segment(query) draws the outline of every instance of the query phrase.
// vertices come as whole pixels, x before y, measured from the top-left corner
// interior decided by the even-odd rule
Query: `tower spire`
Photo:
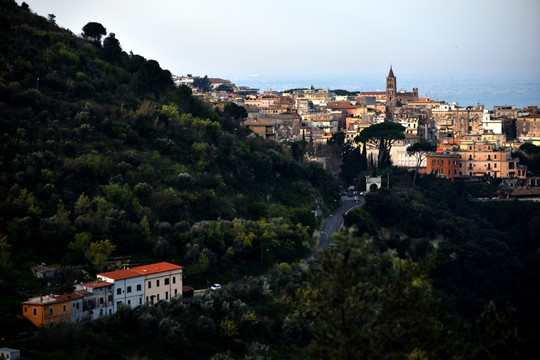
[[[388,77],[392,77],[391,78],[395,77],[392,69],[392,65],[390,66],[390,70],[388,76]]]

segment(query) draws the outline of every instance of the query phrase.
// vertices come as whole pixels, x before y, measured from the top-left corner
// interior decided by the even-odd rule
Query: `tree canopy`
[[[208,92],[212,89],[211,84],[209,80],[207,75],[203,76],[205,77],[199,77],[194,79],[193,84],[193,86],[202,92]]]
[[[107,32],[105,28],[102,24],[95,22],[88,22],[82,29],[83,31],[82,36],[96,43],[100,43],[101,42],[101,38],[107,34]]]
[[[379,149],[378,158],[378,165],[381,169],[391,165],[391,158],[390,151],[393,143],[397,140],[406,138],[404,134],[405,129],[401,124],[392,122],[382,122],[384,123],[375,124],[363,130],[360,134],[356,136],[355,141],[358,143],[371,144]]]

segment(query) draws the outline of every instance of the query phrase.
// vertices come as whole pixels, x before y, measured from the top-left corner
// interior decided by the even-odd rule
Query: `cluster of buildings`
[[[315,143],[324,143],[337,132],[345,133],[345,139],[351,141],[364,129],[374,124],[389,121],[400,123],[405,129],[405,139],[397,142],[392,146],[391,158],[395,166],[415,168],[417,159],[407,151],[407,147],[419,141],[429,141],[438,145],[439,150],[421,163],[421,169],[454,179],[460,177],[465,179],[481,177],[526,178],[527,170],[510,154],[526,141],[540,144],[540,112],[535,105],[521,110],[513,106],[496,106],[490,110],[481,105],[463,107],[456,104],[419,96],[418,87],[408,91],[399,88],[392,67],[386,78],[386,91],[369,91],[340,95],[324,89],[302,89],[285,92],[267,91],[261,94],[257,90],[238,87],[224,79],[210,79],[214,91],[198,95],[215,108],[221,108],[230,101],[245,107],[249,115],[243,124],[265,139],[280,141],[292,141],[304,139]],[[368,156],[376,163],[378,148],[367,148]],[[189,77],[177,78],[179,84],[190,86]],[[224,83],[233,90],[228,92],[217,91]]]
[[[31,298],[22,303],[22,315],[28,319],[36,326],[48,326],[63,322],[68,323],[75,323],[84,319],[95,319],[101,316],[110,315],[116,312],[121,304],[134,308],[143,304],[153,305],[163,302],[167,302],[176,297],[182,297],[183,293],[182,278],[182,266],[164,262],[98,274],[96,281],[76,284],[73,293],[58,295],[43,295]]]

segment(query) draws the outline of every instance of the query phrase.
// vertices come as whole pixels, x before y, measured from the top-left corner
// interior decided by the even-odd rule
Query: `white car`
[[[221,285],[219,284],[214,284],[209,288],[212,290],[216,290],[221,289]]]

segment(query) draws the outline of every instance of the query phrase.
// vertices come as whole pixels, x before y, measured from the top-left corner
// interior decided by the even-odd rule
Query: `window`
[[[138,284],[136,289],[138,290],[136,291],[141,291],[142,287],[142,285],[140,284]]]
[[[113,301],[113,296],[112,295],[108,295],[108,301],[111,302]]]
[[[127,303],[130,307],[131,305],[131,300],[128,300]]]
[[[494,168],[497,168],[497,163],[494,163]]]
[[[27,313],[28,308],[26,305],[24,308],[25,313],[26,311]]]
[[[159,287],[160,285],[160,281],[158,280],[160,279],[156,280],[156,287]]]
[[[78,303],[76,303],[76,309],[79,310],[79,308],[80,304]]]
[[[63,312],[66,313],[67,311],[66,304],[63,304]]]
[[[159,302],[160,298],[160,296],[158,293],[157,295],[157,299]]]
[[[118,288],[117,291],[117,295],[121,295],[122,293],[122,292],[121,288]]]
[[[168,295],[168,291],[166,291],[165,295],[165,299],[167,299],[168,301],[169,296]]]
[[[49,310],[50,315],[53,315],[53,307],[50,307]]]
[[[142,303],[142,297],[140,297],[139,300],[139,305],[143,304]]]
[[[148,287],[150,290],[151,286],[151,281],[148,281]]]
[[[176,279],[173,275],[172,280],[173,280],[173,284],[176,284]]]
[[[37,316],[37,309],[35,308],[33,308],[33,316]]]
[[[169,278],[165,278],[164,281],[164,285],[169,285],[169,280],[170,282]]]
[[[117,304],[117,307],[121,305],[119,304],[123,303],[121,301],[117,301],[116,306]]]
[[[174,289],[174,295],[176,296],[178,292],[178,290],[176,289]]]
[[[131,286],[128,286],[127,289],[127,293],[131,293],[132,291],[132,290]]]

